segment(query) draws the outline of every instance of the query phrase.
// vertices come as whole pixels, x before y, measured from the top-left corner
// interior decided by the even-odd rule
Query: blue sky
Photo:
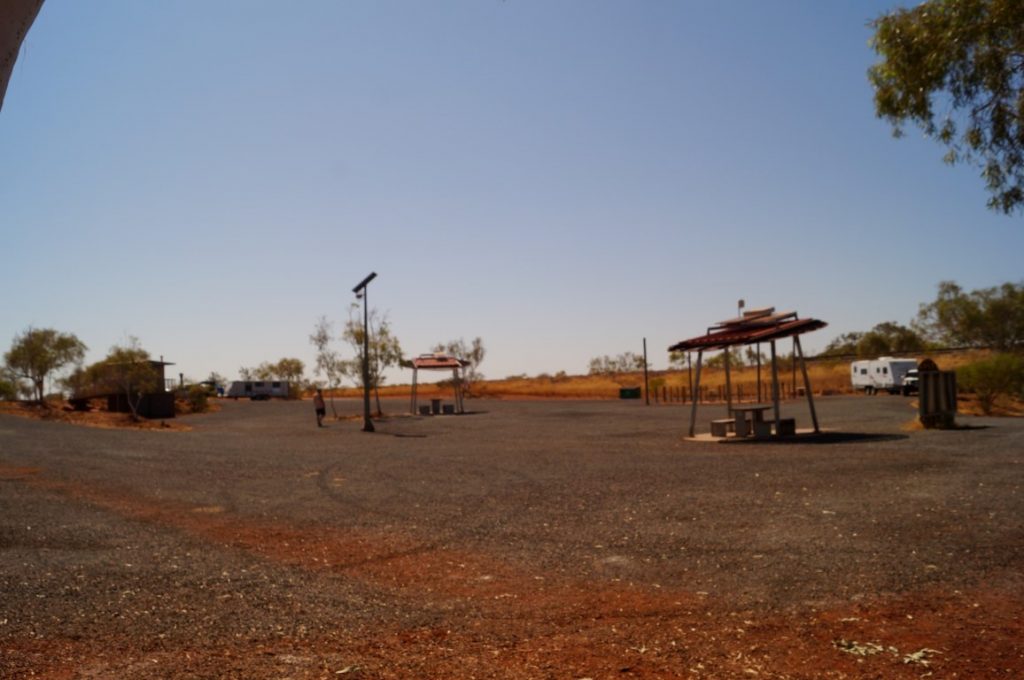
[[[943,149],[914,130],[898,141],[874,114],[866,71],[874,61],[868,21],[896,4],[883,2],[668,2],[497,0],[274,2],[246,0],[156,2],[47,0],[21,51],[0,116],[0,233],[5,294],[0,299],[0,347],[30,325],[74,332],[90,347],[90,362],[129,335],[194,379],[292,355],[313,362],[308,336],[321,314],[342,325],[355,284],[375,270],[369,302],[388,314],[406,353],[416,355],[447,339],[482,336],[488,353],[480,369],[488,376],[585,371],[590,357],[639,350],[646,336],[654,368],[667,366],[665,347],[735,313],[737,299],[824,319],[830,326],[805,338],[805,349],[814,353],[836,335],[890,320],[907,323],[947,278],[970,290],[1022,279],[1023,219],[991,213],[977,169],[943,165]]]

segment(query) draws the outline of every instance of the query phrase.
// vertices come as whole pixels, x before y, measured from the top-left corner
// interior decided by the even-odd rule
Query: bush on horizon
[[[1002,396],[1024,397],[1024,356],[1006,353],[1001,353],[957,368],[957,380],[961,389],[974,393],[977,397],[982,411],[985,415],[991,415],[995,402]]]

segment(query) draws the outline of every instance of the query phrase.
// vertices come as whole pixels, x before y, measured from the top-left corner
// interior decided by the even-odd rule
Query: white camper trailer
[[[289,397],[289,381],[233,381],[228,391],[227,397],[237,399],[241,397],[253,400],[267,400],[273,397],[285,398]]]
[[[918,369],[916,361],[909,359],[898,359],[890,357],[883,357],[873,360],[859,360],[851,363],[851,377],[852,385],[855,390],[863,390],[868,394],[874,394],[881,390],[887,391],[891,394],[906,393],[909,386],[904,386],[904,379],[909,371]]]

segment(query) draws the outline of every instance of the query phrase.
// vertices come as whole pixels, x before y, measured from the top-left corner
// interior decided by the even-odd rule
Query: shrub
[[[209,391],[205,385],[193,385],[188,388],[187,399],[192,413],[199,413],[206,412],[209,407],[208,399],[209,395]]]
[[[964,390],[974,392],[979,401],[983,414],[990,415],[995,402],[999,397],[1011,395],[1020,396],[1024,390],[1024,357],[1012,354],[997,354],[992,357],[957,368],[958,385]]]
[[[18,397],[18,387],[15,381],[0,377],[0,400],[16,400]]]

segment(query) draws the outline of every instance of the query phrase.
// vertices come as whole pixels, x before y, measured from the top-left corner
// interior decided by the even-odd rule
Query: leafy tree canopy
[[[479,366],[482,362],[486,353],[481,337],[475,337],[468,346],[463,337],[446,343],[438,343],[432,351],[445,353],[468,362],[464,370],[464,378],[467,388],[473,383],[483,379],[484,375],[479,372]]]
[[[900,137],[904,125],[910,122],[949,148],[944,160],[952,164],[964,162],[979,166],[991,196],[988,206],[1008,214],[1024,206],[1024,4],[1018,0],[928,0],[911,9],[897,9],[878,18],[871,24],[875,30],[872,45],[882,60],[869,69],[869,78],[875,89],[876,114],[893,125],[895,134]]]
[[[369,384],[372,389],[377,389],[386,379],[384,372],[388,367],[401,365],[403,355],[399,340],[392,332],[390,322],[386,315],[382,315],[375,309],[369,309],[368,316],[370,335],[367,342],[369,349]],[[345,372],[358,386],[363,387],[363,377],[362,373],[364,342],[364,326],[358,303],[350,306],[350,314],[343,331],[341,337],[354,350],[355,358],[345,362]]]
[[[1024,283],[1005,283],[1000,286],[977,290],[967,293],[953,281],[940,282],[936,300],[921,306],[915,326],[928,337],[946,345],[955,346],[987,347],[1000,351],[1024,351]]]
[[[589,365],[589,374],[594,375],[603,375],[639,371],[644,370],[644,360],[643,356],[632,352],[625,352],[613,357],[607,355],[591,359]]]
[[[44,400],[46,378],[68,365],[82,362],[87,347],[73,334],[63,333],[53,329],[35,329],[30,327],[23,333],[15,337],[10,350],[3,356],[9,372],[17,378],[23,378],[31,381],[36,398],[41,402]]]
[[[900,354],[920,352],[926,350],[926,342],[916,330],[892,321],[878,324],[860,338],[856,346],[856,354],[860,357],[872,357],[890,354]]]

